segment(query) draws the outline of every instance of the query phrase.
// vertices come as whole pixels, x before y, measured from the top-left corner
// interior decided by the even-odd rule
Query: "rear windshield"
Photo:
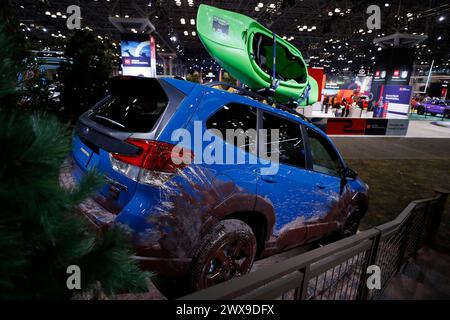
[[[101,103],[95,107],[93,114],[90,115],[90,119],[107,127],[121,131],[132,132],[150,132],[153,128],[165,110],[168,104],[168,98],[158,80],[145,78],[121,78],[111,80],[109,94]]]

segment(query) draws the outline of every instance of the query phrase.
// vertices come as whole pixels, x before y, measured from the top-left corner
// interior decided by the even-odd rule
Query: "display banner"
[[[352,77],[348,76],[334,75],[326,75],[325,89],[330,90],[351,90],[364,95],[369,95],[371,91],[372,81],[372,77],[363,75],[354,76]]]
[[[147,34],[122,34],[121,46],[122,68],[123,75],[147,77],[156,77],[156,66],[155,43],[154,38]]]
[[[382,117],[386,118],[407,119],[409,111],[412,92],[412,87],[403,85],[385,85],[383,92],[383,103],[384,109],[388,112]]]
[[[370,118],[311,118],[312,123],[318,127],[323,131],[330,135],[347,135],[390,136],[406,136],[409,124],[409,119],[392,119]]]
[[[386,133],[386,135],[393,136],[406,136],[407,134],[409,124],[409,120],[399,119],[389,119],[388,122]]]
[[[364,135],[365,133],[366,119],[358,118],[330,118],[327,123],[326,132],[327,134],[344,135]]]
[[[386,135],[386,133],[388,125],[388,120],[386,119],[367,119],[365,131],[365,135]]]
[[[372,84],[371,91],[374,101],[378,101],[382,96],[381,90],[383,85],[408,85],[411,77],[413,63],[415,58],[415,51],[408,48],[402,48],[395,47],[391,48],[384,48],[376,54],[376,60],[377,64],[373,67],[374,71],[373,83]]]
[[[376,66],[374,67],[375,71],[375,78],[378,71],[380,74],[380,78],[385,80],[385,84],[406,85],[409,83],[413,65],[415,58],[415,51],[408,48],[390,47],[392,48],[385,48],[376,54]]]

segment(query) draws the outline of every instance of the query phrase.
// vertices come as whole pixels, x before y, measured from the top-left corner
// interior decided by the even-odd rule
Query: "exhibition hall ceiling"
[[[415,48],[419,57],[418,64],[428,66],[434,58],[436,67],[449,69],[449,36],[450,4],[446,0],[414,1],[397,1],[303,0],[226,0],[204,1],[192,0],[10,0],[14,13],[18,17],[27,36],[47,46],[59,44],[69,32],[65,26],[66,7],[76,4],[81,7],[82,27],[88,28],[100,36],[115,42],[120,39],[120,32],[109,22],[109,17],[132,19],[146,17],[156,28],[155,35],[159,53],[176,53],[179,58],[189,63],[198,59],[209,59],[196,34],[196,14],[199,3],[203,3],[238,12],[254,18],[288,40],[301,50],[310,65],[323,66],[329,71],[346,70],[356,71],[362,67],[369,68],[374,64],[376,52],[380,49],[372,43],[375,38],[385,36],[397,32],[421,35],[428,35],[428,39]],[[368,31],[366,21],[369,16],[366,12],[367,8],[376,3],[381,9],[381,30]],[[130,28],[129,32],[139,32],[134,28]]]

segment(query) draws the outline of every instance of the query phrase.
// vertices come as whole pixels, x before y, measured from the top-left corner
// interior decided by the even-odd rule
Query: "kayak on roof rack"
[[[307,66],[299,50],[286,40],[272,32],[255,20],[244,15],[202,4],[199,7],[197,15],[197,33],[208,52],[224,69],[251,89],[262,93],[271,95],[274,100],[281,103],[296,102],[303,106],[312,104],[318,100],[318,84],[308,73]]]

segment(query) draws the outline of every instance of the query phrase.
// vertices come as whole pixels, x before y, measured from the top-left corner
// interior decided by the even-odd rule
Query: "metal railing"
[[[180,299],[187,300],[228,300],[232,299],[269,300],[354,300],[377,299],[381,297],[390,279],[398,273],[407,260],[414,256],[423,244],[432,244],[435,239],[442,217],[449,192],[437,189],[435,198],[413,201],[394,220],[344,239],[291,258],[271,266],[263,268],[244,276],[186,296]],[[369,290],[366,284],[369,276],[366,269],[373,264],[381,268],[381,290]]]

